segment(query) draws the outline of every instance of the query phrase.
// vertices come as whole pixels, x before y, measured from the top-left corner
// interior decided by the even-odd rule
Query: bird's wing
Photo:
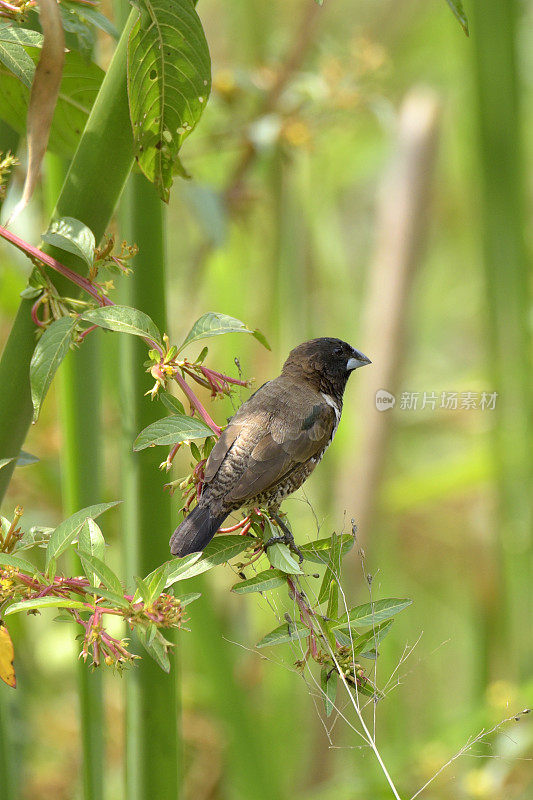
[[[332,407],[320,400],[311,405],[307,404],[305,413],[299,413],[298,404],[283,404],[281,409],[272,417],[267,428],[262,431],[259,439],[249,454],[245,468],[240,478],[225,497],[227,501],[243,502],[263,492],[274,488],[296,468],[307,461],[326,447],[331,439],[336,423],[335,413]],[[245,422],[238,434],[237,442],[246,435],[247,424]]]
[[[210,483],[216,474],[229,451],[241,432],[245,423],[249,423],[252,416],[259,431],[268,425],[268,415],[260,413],[261,402],[256,400],[271,382],[267,382],[254,392],[229,421],[227,426],[223,431],[210,454],[205,468],[204,483]]]

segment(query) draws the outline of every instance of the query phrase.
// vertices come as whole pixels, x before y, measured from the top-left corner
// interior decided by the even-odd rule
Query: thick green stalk
[[[124,571],[129,581],[136,575],[144,576],[169,558],[168,542],[172,526],[170,497],[163,489],[164,478],[158,468],[162,456],[159,448],[150,448],[134,455],[131,446],[135,434],[162,415],[161,405],[144,396],[153,381],[142,367],[147,355],[145,343],[131,337],[122,337],[122,410],[124,445]],[[142,660],[126,676],[126,796],[130,800],[146,800],[153,797],[175,799],[179,793],[179,764],[180,756],[178,723],[177,658],[173,656],[171,673],[167,675],[146,653],[141,652]],[[140,173],[131,174],[125,194],[123,208],[123,233],[128,242],[135,242],[139,248],[133,275],[129,280],[129,303],[150,315],[163,333],[166,329],[164,220],[163,205],[154,188]]]
[[[133,142],[128,108],[126,82],[127,56],[127,42],[130,30],[138,12],[133,10],[126,25],[94,105],[68,173],[55,210],[57,216],[69,216],[79,219],[92,229],[97,241],[101,239],[117,202],[133,162]],[[21,448],[31,421],[32,411],[29,381],[29,364],[35,343],[33,323],[30,316],[31,301],[25,300],[21,304],[0,362],[0,384],[3,388],[0,410],[0,457],[16,456]],[[78,259],[61,251],[60,259],[69,267],[80,272],[86,268]],[[13,470],[7,467],[0,471],[0,501],[4,495]],[[54,276],[54,282],[61,293],[72,294],[72,285],[60,276]],[[53,248],[46,247],[47,252],[53,252]]]
[[[488,304],[488,349],[495,390],[499,392],[494,445],[496,450],[500,501],[499,532],[504,597],[501,604],[500,629],[494,631],[494,636],[507,643],[506,660],[510,659],[519,674],[527,674],[533,653],[531,638],[523,633],[531,624],[531,586],[533,575],[532,502],[532,478],[531,357],[528,317],[531,296],[524,236],[524,177],[526,170],[521,144],[521,123],[517,69],[517,19],[520,3],[516,0],[474,0],[471,4],[475,67],[481,176],[480,198],[484,261]]]
[[[93,333],[78,351],[69,353],[60,371],[60,423],[63,441],[61,471],[62,481],[63,517],[69,516],[79,509],[100,501],[101,440],[100,373],[99,338]],[[103,794],[104,759],[104,722],[101,672],[91,672],[83,661],[78,661],[78,684],[82,746],[82,781],[85,800],[102,800]],[[52,209],[63,184],[67,166],[57,157],[49,155],[47,159],[46,188],[48,207]],[[81,566],[78,557],[73,557],[71,563],[72,574],[80,574]]]

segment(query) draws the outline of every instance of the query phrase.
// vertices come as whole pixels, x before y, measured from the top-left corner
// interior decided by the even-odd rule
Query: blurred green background
[[[277,373],[290,348],[308,338],[330,334],[350,341],[375,362],[350,380],[336,443],[302,492],[285,504],[300,540],[349,528],[352,517],[359,525],[358,542],[365,554],[364,568],[355,549],[347,560],[344,587],[351,601],[366,602],[370,590],[364,573],[372,574],[372,596],[414,598],[379,651],[378,683],[394,688],[377,707],[377,742],[403,796],[410,797],[472,737],[533,703],[532,640],[530,271],[531,143],[524,134],[533,115],[531,2],[465,2],[472,33],[468,40],[444,2],[421,0],[336,0],[320,7],[304,2],[238,0],[226,5],[205,0],[198,6],[213,58],[213,93],[198,131],[187,142],[181,156],[194,181],[175,184],[167,214],[168,309],[171,340],[179,340],[202,312],[216,309],[263,330],[273,348],[269,353],[249,337],[227,336],[210,345],[209,365],[237,375],[234,359],[259,385]],[[190,610],[190,631],[178,634],[179,672],[182,687],[185,788],[186,798],[248,798],[257,766],[247,754],[253,736],[268,780],[255,796],[366,800],[391,796],[372,754],[342,720],[326,731],[313,690],[294,672],[290,650],[262,657],[252,647],[276,622],[267,602],[228,594],[235,574],[219,567],[203,582],[204,599]],[[77,647],[66,627],[50,622],[52,614],[18,620],[13,628],[19,689],[0,689],[11,706],[24,798],[64,800],[79,797],[80,746],[75,673]],[[528,719],[504,727],[456,761],[421,795],[427,798],[532,798],[533,727]],[[61,454],[56,385],[25,445],[41,462],[16,471],[3,510],[24,505],[24,524],[54,524],[61,519]],[[119,451],[118,337],[100,334],[104,347],[105,470],[102,501],[120,498]],[[123,798],[123,678],[106,674],[106,799]],[[28,263],[3,245],[0,278],[0,336],[4,342],[29,271]],[[111,563],[120,564],[121,543],[128,538],[115,517],[104,524]],[[34,242],[46,224],[37,199],[26,216],[26,237]],[[395,394],[395,408],[380,412],[374,400],[379,388]],[[482,392],[497,393],[495,410],[479,408]],[[458,392],[457,408],[441,408],[441,393]],[[402,408],[402,393],[418,393],[417,408]],[[232,413],[230,403],[212,409],[219,423]],[[98,42],[101,63],[109,58],[109,39]],[[167,539],[170,530],[145,530],[145,537]],[[461,407],[472,392],[477,408]],[[407,661],[400,663],[406,648],[417,644]],[[178,459],[174,478],[187,471]]]

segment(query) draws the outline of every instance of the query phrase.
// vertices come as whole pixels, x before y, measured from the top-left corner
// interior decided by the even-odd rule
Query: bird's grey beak
[[[362,353],[360,351],[354,350],[353,355],[347,362],[347,370],[351,371],[368,364],[372,363],[370,359]]]

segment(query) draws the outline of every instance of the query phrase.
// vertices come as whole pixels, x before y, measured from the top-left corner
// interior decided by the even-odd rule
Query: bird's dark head
[[[339,339],[326,337],[311,340],[303,343],[291,351],[283,367],[282,374],[297,379],[310,383],[319,391],[325,392],[341,400],[349,375],[356,369],[371,363],[370,359],[347,343]]]

